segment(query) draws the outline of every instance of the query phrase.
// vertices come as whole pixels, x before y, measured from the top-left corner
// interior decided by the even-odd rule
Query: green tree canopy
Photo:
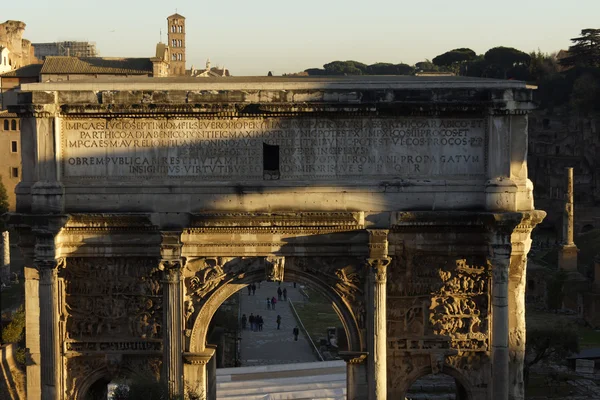
[[[386,63],[374,63],[376,64],[369,65],[366,70],[366,74],[371,75],[410,75],[414,73],[414,68],[407,64],[402,63],[398,64]]]
[[[440,70],[440,67],[432,63],[430,60],[426,59],[426,60],[419,62],[415,63],[415,68],[417,72],[436,72]]]
[[[539,82],[553,75],[558,73],[558,62],[556,57],[556,53],[549,54],[543,53],[538,49],[538,51],[529,53],[531,61],[529,67],[529,73],[532,79]]]
[[[524,65],[529,66],[531,59],[530,55],[514,48],[506,47],[496,47],[489,50],[485,53],[484,58],[487,63],[497,65],[505,69],[506,69],[520,65]]]
[[[468,48],[457,48],[459,49],[454,49],[437,56],[432,60],[433,64],[440,66],[451,66],[452,64],[459,63],[472,60],[476,58],[476,53],[472,50]]]
[[[366,73],[367,69],[367,65],[353,60],[346,61],[334,61],[327,64],[323,66],[328,75],[361,75]]]
[[[600,29],[582,29],[580,37],[570,39],[574,44],[569,47],[569,55],[559,61],[563,66],[573,66],[577,65],[581,66],[600,67]]]

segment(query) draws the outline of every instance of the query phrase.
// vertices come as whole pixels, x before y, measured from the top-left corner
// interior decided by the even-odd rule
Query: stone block
[[[63,104],[98,104],[98,95],[93,91],[63,91],[58,93],[58,103]]]
[[[41,92],[42,91],[38,92],[33,92],[29,95],[31,95],[31,99],[30,100],[32,104],[53,104],[55,101],[55,92],[45,92],[47,91]],[[19,102],[21,103],[21,97]]]
[[[584,374],[593,374],[594,372],[595,364],[595,360],[577,359],[576,362],[576,372]]]

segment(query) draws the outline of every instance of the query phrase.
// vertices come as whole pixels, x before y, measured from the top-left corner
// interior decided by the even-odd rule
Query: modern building
[[[64,56],[87,57],[96,57],[99,55],[96,48],[96,44],[94,42],[82,41],[60,41],[62,42],[40,43],[33,43],[35,56],[39,59],[42,60],[49,56]]]
[[[168,26],[168,45],[170,48],[170,58],[171,56],[169,71],[169,75],[174,76],[182,76],[186,75],[185,26],[185,18],[179,14],[175,13],[167,18]]]

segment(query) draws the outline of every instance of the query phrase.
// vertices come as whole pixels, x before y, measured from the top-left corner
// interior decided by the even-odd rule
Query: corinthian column
[[[59,371],[61,367],[60,356],[59,329],[58,325],[59,321],[58,296],[57,269],[57,263],[54,261],[46,261],[36,260],[36,266],[38,269],[40,277],[39,287],[40,323],[41,383],[42,388],[41,397],[42,400],[55,400],[61,398],[60,387]]]
[[[180,236],[178,232],[162,232],[162,239],[161,254],[163,258],[160,264],[163,274],[163,376],[168,385],[170,397],[183,395],[183,293],[181,268],[183,264],[180,257],[181,251]]]
[[[387,315],[386,306],[386,270],[391,260],[387,258],[368,258],[369,274],[368,282],[372,291],[372,301],[369,309],[371,316],[369,319],[371,330],[371,334],[369,334],[369,340],[373,342],[370,348],[372,356],[368,358],[372,366],[374,380],[370,392],[370,399],[376,400],[386,399],[387,393],[387,343],[386,320]]]
[[[386,300],[387,293],[386,288],[386,270],[391,260],[387,255],[388,249],[387,230],[368,230],[369,236],[369,252],[370,256],[367,260],[367,290],[369,302],[367,314],[368,321],[367,332],[369,357],[367,358],[370,373],[369,400],[384,400],[387,396],[387,330],[386,323],[387,319]]]

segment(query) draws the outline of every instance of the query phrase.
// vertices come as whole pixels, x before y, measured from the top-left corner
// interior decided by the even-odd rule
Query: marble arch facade
[[[195,81],[145,80],[25,84],[21,105],[14,109],[22,118],[23,180],[17,189],[17,212],[10,216],[26,260],[27,390],[29,399],[81,399],[95,380],[131,376],[133,371],[163,378],[172,394],[187,393],[210,399],[208,364],[215,350],[205,339],[212,314],[227,297],[253,280],[295,280],[312,284],[331,299],[344,324],[349,340],[347,362],[349,399],[401,398],[414,380],[427,373],[448,373],[464,385],[469,399],[523,399],[524,313],[525,268],[531,231],[545,214],[535,210],[526,165],[527,121],[531,92],[523,83],[489,80],[396,78],[260,79],[232,78],[225,81]]]

